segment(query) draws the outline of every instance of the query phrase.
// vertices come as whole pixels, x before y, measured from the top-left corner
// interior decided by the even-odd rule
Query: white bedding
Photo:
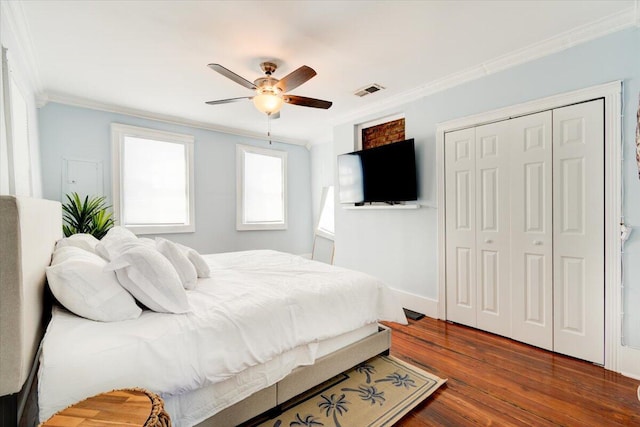
[[[174,427],[184,427],[196,425],[215,414],[260,390],[269,386],[281,380],[297,366],[308,365],[312,363],[308,346],[304,345],[293,349],[282,354],[265,363],[248,368],[230,379],[178,395],[168,396],[163,396],[166,411],[171,415]],[[376,322],[351,332],[319,342],[315,357],[319,358],[345,346],[378,332],[378,323]]]
[[[179,395],[236,377],[240,393],[237,400],[279,380],[299,364],[311,364],[315,360],[319,341],[338,336],[380,320],[407,323],[401,308],[383,282],[362,273],[331,266],[280,252],[262,250],[210,255],[205,256],[211,268],[211,278],[199,279],[196,288],[188,293],[191,312],[179,315],[146,311],[136,320],[106,323],[90,321],[56,308],[44,338],[39,375],[39,391],[40,417],[43,421],[60,409],[92,395],[113,389],[128,387],[143,387],[170,398],[180,399]],[[286,352],[296,355],[287,363],[274,363],[273,372],[258,381],[251,381],[238,374],[250,367],[265,364]]]

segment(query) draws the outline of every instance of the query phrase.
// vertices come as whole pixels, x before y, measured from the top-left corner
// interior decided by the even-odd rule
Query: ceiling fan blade
[[[225,104],[229,103],[238,102],[247,99],[252,99],[252,97],[237,97],[239,98],[234,98],[218,100],[211,101],[205,102],[206,104],[211,105]]]
[[[280,80],[276,85],[282,92],[286,92],[294,89],[309,80],[317,74],[313,69],[305,65],[303,65]]]
[[[224,76],[245,87],[249,89],[256,89],[255,84],[245,79],[237,74],[218,64],[213,64],[208,64],[208,67]]]
[[[332,106],[332,102],[318,99],[299,96],[293,95],[286,95],[282,97],[285,103],[303,106],[323,109],[327,109]]]

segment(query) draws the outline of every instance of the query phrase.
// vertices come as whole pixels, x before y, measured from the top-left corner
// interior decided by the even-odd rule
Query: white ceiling
[[[53,100],[82,103],[87,100],[103,106],[148,112],[182,120],[264,134],[268,128],[266,116],[258,112],[250,101],[209,107],[204,101],[252,95],[251,91],[208,69],[207,63],[218,63],[251,81],[262,75],[258,64],[270,59],[280,65],[274,76],[280,78],[304,64],[314,68],[318,75],[291,93],[333,101],[332,109],[324,110],[285,105],[278,120],[272,121],[272,134],[281,139],[312,143],[330,141],[333,125],[377,110],[421,89],[438,86],[451,77],[490,72],[487,65],[518,60],[518,56],[534,56],[564,36],[562,47],[571,46],[571,39],[613,17],[637,12],[638,1],[217,1],[48,1],[21,2],[20,6],[44,97]],[[381,84],[386,90],[359,99],[352,93],[371,83]]]

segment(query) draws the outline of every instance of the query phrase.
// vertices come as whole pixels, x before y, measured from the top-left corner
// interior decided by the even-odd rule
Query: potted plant
[[[66,237],[79,233],[85,233],[90,234],[100,240],[114,224],[111,212],[107,212],[110,206],[106,206],[105,197],[101,196],[95,196],[90,198],[86,196],[83,201],[76,192],[66,195],[67,202],[62,204],[63,214],[63,232]]]

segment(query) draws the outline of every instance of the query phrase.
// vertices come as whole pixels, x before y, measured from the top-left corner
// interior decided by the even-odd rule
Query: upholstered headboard
[[[51,257],[56,241],[62,237],[62,220],[61,203],[53,201],[38,199],[9,196],[0,196],[0,396],[19,392],[28,376],[42,336],[43,301],[45,281],[45,269],[50,263]]]

